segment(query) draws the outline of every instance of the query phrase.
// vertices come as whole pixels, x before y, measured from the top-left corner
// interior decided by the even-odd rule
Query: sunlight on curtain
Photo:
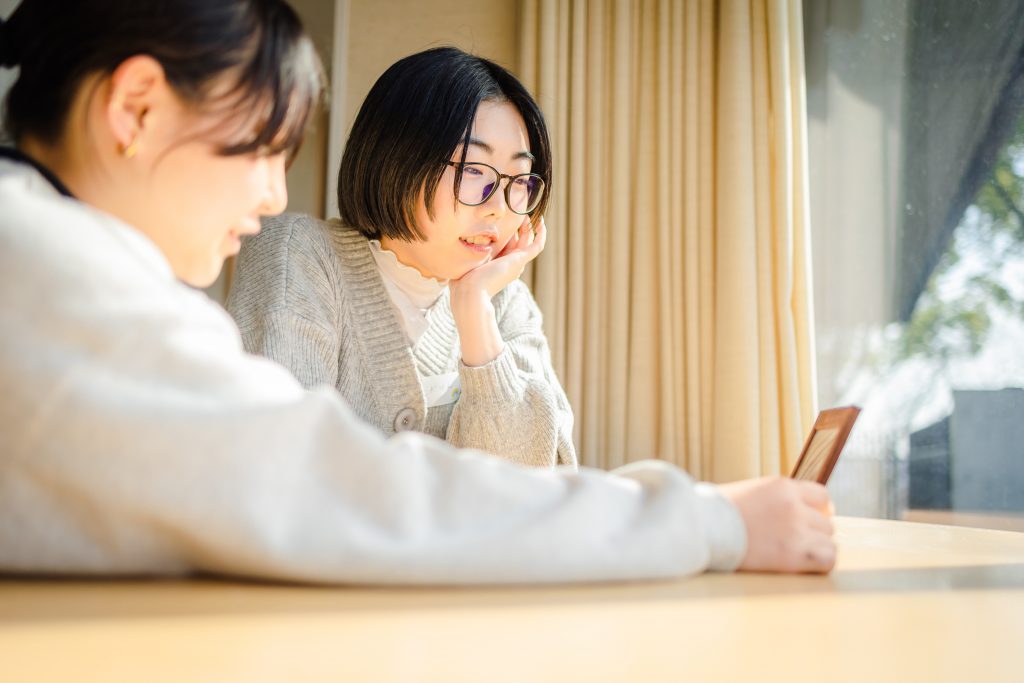
[[[816,410],[807,197],[806,142],[800,2],[791,0],[610,1],[522,0],[520,7],[520,75],[542,105],[552,131],[555,167],[554,196],[547,217],[550,244],[527,276],[543,311],[556,365],[576,412],[576,438],[582,464],[608,468],[653,455],[674,462],[702,479],[721,481],[786,471],[793,465]]]

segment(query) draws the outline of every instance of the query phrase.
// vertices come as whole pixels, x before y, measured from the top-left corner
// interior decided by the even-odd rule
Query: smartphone
[[[860,407],[850,406],[821,411],[816,419],[791,476],[795,479],[815,481],[826,485],[856,420],[860,412]]]

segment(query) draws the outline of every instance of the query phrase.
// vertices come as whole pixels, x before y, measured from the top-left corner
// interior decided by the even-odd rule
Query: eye
[[[532,183],[532,178],[524,176],[514,178],[514,183],[517,188],[525,189],[530,187]]]
[[[484,172],[480,168],[473,166],[467,165],[463,167],[463,171],[464,175],[475,176],[482,176]]]

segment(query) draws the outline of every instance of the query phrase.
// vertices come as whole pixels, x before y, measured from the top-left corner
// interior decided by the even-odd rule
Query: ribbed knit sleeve
[[[517,279],[494,299],[499,330],[505,345],[503,352],[492,362],[478,367],[459,366],[462,393],[450,419],[447,438],[453,445],[495,453],[515,462],[537,466],[578,465],[572,439],[573,417],[570,405],[553,369],[547,342],[542,330],[542,316],[526,285]]]
[[[337,381],[340,344],[339,317],[328,244],[314,220],[294,214],[264,221],[260,234],[247,242],[240,255],[227,306],[239,327],[246,351],[269,358],[286,367],[307,388],[323,385],[334,387]]]

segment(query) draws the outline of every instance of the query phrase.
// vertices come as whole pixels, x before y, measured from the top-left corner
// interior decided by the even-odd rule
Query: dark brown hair
[[[552,172],[549,137],[541,110],[526,89],[510,72],[495,63],[451,47],[441,47],[414,54],[395,63],[375,82],[359,111],[345,147],[338,179],[338,205],[343,221],[373,239],[383,236],[409,241],[422,239],[414,220],[417,204],[423,200],[431,217],[433,199],[442,175],[459,144],[467,144],[479,104],[484,101],[509,102],[518,110],[525,123],[534,160],[531,170],[543,178],[547,191],[532,216],[542,216],[550,194]]]
[[[233,113],[243,111],[266,112],[261,119],[262,126],[255,138],[219,150],[225,155],[241,154],[259,150],[294,150],[299,144],[311,113],[319,101],[323,87],[322,66],[295,12],[282,0],[95,0],[71,3],[60,0],[24,0],[6,22],[0,22],[0,66],[20,67],[19,76],[8,94],[4,114],[5,131],[16,142],[27,135],[52,144],[63,132],[67,115],[83,79],[94,73],[111,73],[125,60],[140,53],[151,56],[162,65],[169,83],[186,102],[199,108],[216,105]],[[225,76],[233,79],[226,95],[211,96],[211,87]]]

